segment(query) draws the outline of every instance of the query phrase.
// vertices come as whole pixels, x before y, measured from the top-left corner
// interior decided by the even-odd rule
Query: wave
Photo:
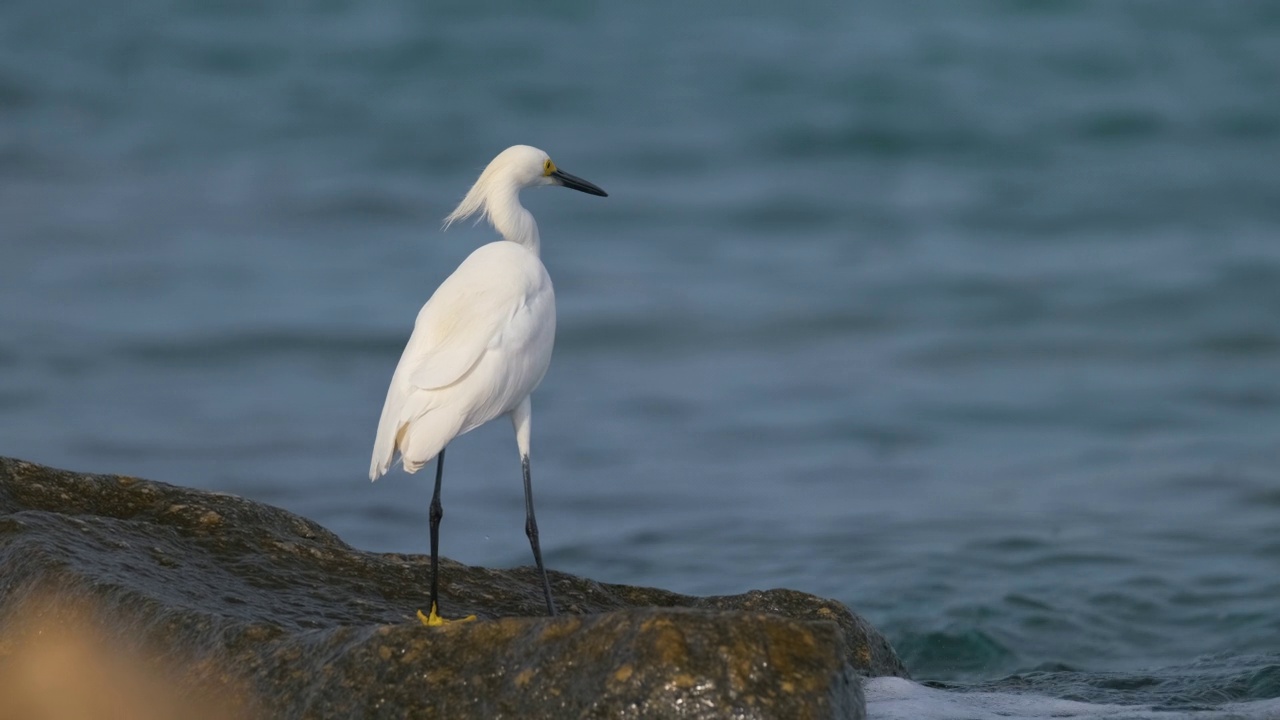
[[[1280,716],[1280,698],[1222,702],[1216,704],[1194,703],[1179,706],[1166,703],[1143,701],[1144,695],[1140,690],[1129,694],[1135,703],[1100,702],[1028,692],[1002,691],[967,691],[963,689],[933,687],[898,678],[885,677],[868,680],[864,685],[868,706],[868,716],[884,720],[953,720],[960,717],[969,720],[1039,720],[1060,719],[1083,720],[1271,720]]]

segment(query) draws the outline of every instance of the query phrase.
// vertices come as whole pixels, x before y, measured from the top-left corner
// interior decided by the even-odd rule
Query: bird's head
[[[507,178],[520,189],[544,185],[558,185],[599,196],[607,196],[606,192],[594,184],[560,170],[545,151],[531,146],[523,145],[516,145],[506,149],[494,159],[482,174],[482,178],[493,170],[494,179]]]
[[[560,170],[545,151],[534,147],[525,145],[514,145],[499,153],[488,165],[459,205],[445,220],[445,226],[481,211],[491,215],[496,209],[491,203],[503,199],[510,199],[522,189],[546,185],[558,185],[594,195],[607,197],[607,192],[592,183]]]

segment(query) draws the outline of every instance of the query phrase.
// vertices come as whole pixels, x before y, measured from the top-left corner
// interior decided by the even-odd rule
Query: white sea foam
[[[1240,703],[1228,703],[1209,710],[1179,711],[1156,710],[1149,706],[1137,705],[1096,704],[1026,694],[987,692],[959,692],[930,688],[904,679],[887,677],[868,680],[864,685],[868,707],[868,717],[872,720],[1194,720],[1280,720],[1280,698]]]

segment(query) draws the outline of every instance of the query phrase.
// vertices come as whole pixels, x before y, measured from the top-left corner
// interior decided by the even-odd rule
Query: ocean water
[[[1280,10],[1266,2],[682,3],[431,3],[407,0],[246,3],[205,0],[11,0],[0,5],[0,454],[81,470],[130,474],[244,495],[312,517],[361,549],[425,553],[429,477],[396,472],[372,486],[364,476],[385,388],[420,305],[470,250],[493,236],[485,227],[439,227],[484,164],[506,145],[528,142],[611,193],[607,200],[555,189],[526,192],[557,291],[560,327],[551,371],[534,398],[533,473],[543,547],[550,567],[603,580],[715,595],[781,585],[841,599],[885,630],[917,680],[869,683],[872,717],[1280,718],[1280,157]],[[467,563],[527,565],[519,468],[509,425],[498,421],[450,445],[442,552]]]

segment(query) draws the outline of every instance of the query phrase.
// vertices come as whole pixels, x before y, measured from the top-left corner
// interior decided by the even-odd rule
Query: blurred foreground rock
[[[425,603],[430,561],[426,557],[354,551],[319,525],[279,509],[236,497],[121,476],[79,474],[0,457],[0,717],[273,718],[385,717],[394,718],[862,718],[865,708],[858,676],[907,675],[885,638],[839,603],[784,589],[701,599],[654,589],[605,584],[552,572],[553,589],[563,615],[547,619],[533,569],[492,570],[442,561],[441,600],[450,616],[475,613],[479,621],[425,629],[412,615]]]

